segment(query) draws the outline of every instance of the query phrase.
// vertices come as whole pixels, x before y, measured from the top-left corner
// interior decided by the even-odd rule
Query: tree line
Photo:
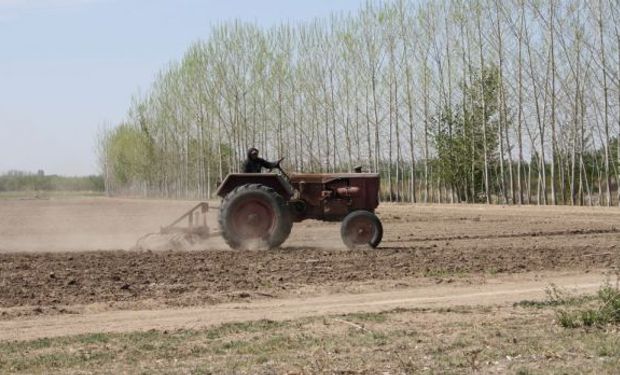
[[[178,62],[169,63],[157,76],[149,90],[131,101],[125,122],[100,132],[98,152],[106,189],[110,194],[127,193],[169,197],[207,198],[213,195],[216,185],[227,173],[238,171],[248,147],[257,146],[267,158],[285,157],[288,170],[311,172],[351,171],[357,165],[382,175],[382,198],[389,201],[424,202],[473,202],[515,204],[615,205],[620,203],[620,76],[620,2],[616,0],[466,0],[418,1],[402,0],[368,4],[356,12],[297,24],[282,24],[268,29],[240,21],[215,26],[207,39],[195,42]]]
[[[53,175],[47,175],[41,170],[36,173],[13,170],[0,175],[0,192],[49,191],[69,191],[92,192],[104,192],[104,177],[95,175],[79,177],[72,177]]]

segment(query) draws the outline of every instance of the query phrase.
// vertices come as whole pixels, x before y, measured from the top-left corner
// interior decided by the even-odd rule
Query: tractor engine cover
[[[290,182],[294,189],[299,192],[299,199],[305,201],[307,206],[305,211],[297,216],[295,220],[300,221],[308,218],[329,221],[340,221],[351,212],[358,210],[373,212],[378,205],[379,175],[372,173],[331,173],[327,174],[291,174]]]

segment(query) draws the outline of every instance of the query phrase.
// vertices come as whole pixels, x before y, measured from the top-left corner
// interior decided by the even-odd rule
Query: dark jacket
[[[262,168],[268,169],[272,169],[277,167],[277,163],[270,162],[258,157],[253,160],[250,155],[253,149],[248,150],[247,158],[243,165],[243,173],[261,173]]]

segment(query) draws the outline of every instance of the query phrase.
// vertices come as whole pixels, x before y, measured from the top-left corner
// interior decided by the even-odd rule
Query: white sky
[[[207,38],[212,24],[240,19],[267,26],[284,21],[299,21],[327,15],[333,12],[358,10],[365,0],[109,0],[0,0],[0,174],[9,170],[37,171],[42,168],[47,174],[84,175],[99,173],[94,149],[97,130],[104,124],[114,125],[124,118],[131,96],[141,90],[147,90],[155,74],[170,61],[179,59],[191,42]]]

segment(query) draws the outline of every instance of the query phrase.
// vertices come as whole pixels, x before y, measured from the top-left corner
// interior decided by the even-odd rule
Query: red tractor
[[[219,217],[220,231],[212,232],[207,225],[208,203],[204,202],[199,204],[169,225],[161,228],[159,234],[172,235],[171,242],[180,243],[178,247],[183,248],[185,243],[193,244],[197,241],[220,234],[232,249],[260,248],[275,248],[285,242],[291,231],[293,223],[309,219],[328,221],[341,221],[341,237],[347,247],[352,248],[367,246],[374,248],[381,242],[383,234],[382,224],[374,212],[379,203],[378,198],[380,179],[378,174],[366,173],[293,174],[289,177],[283,170],[278,167],[280,173],[230,173],[219,186],[216,194],[222,198]],[[139,239],[137,248],[149,247],[141,244],[150,234]],[[186,219],[188,227],[180,227],[176,226]]]
[[[228,175],[218,188],[217,193],[223,199],[220,209],[219,222],[222,236],[231,248],[236,249],[257,246],[267,248],[279,247],[289,236],[293,223],[309,219],[328,221],[341,221],[341,237],[347,247],[369,246],[375,248],[381,241],[383,234],[382,224],[374,212],[378,204],[378,196],[380,179],[378,174],[370,173],[293,174],[289,177],[280,168],[280,173],[253,174],[237,173]]]

